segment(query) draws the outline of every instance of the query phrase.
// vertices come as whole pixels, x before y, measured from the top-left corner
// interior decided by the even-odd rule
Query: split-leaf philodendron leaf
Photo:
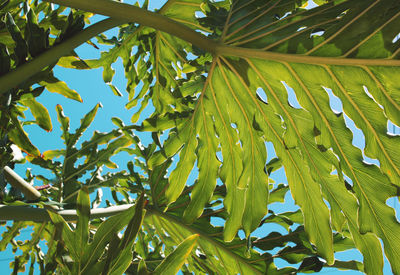
[[[400,2],[396,0],[246,0],[220,1],[198,0],[168,1],[159,9],[149,13],[149,1],[132,5],[110,0],[47,0],[38,4],[14,0],[0,4],[0,14],[4,22],[0,27],[0,60],[4,61],[0,69],[1,109],[1,135],[8,135],[3,147],[13,142],[30,155],[28,160],[52,171],[58,180],[44,196],[68,208],[77,207],[78,222],[73,232],[62,217],[49,213],[56,228],[48,228],[55,237],[62,230],[61,242],[51,246],[49,254],[58,260],[46,259],[46,270],[53,270],[56,260],[61,270],[69,270],[66,252],[72,258],[74,271],[80,272],[80,260],[91,264],[101,258],[101,267],[116,273],[127,271],[135,274],[187,272],[198,274],[293,274],[297,272],[317,272],[327,266],[348,269],[361,270],[368,274],[383,274],[384,252],[394,274],[400,274],[400,225],[387,199],[398,197],[400,184],[400,136],[388,130],[388,125],[400,126]],[[114,83],[115,61],[122,59],[127,86],[126,111],[132,114],[128,124],[110,114],[116,129],[108,133],[95,132],[91,139],[80,144],[79,139],[93,121],[101,105],[97,105],[82,119],[77,131],[70,133],[69,119],[59,104],[56,108],[65,148],[39,153],[23,128],[25,107],[29,108],[39,126],[48,131],[53,128],[47,109],[35,100],[45,89],[82,102],[79,92],[72,90],[52,72],[54,65],[76,69],[103,68],[103,79],[117,97],[123,95]],[[98,191],[93,206],[102,203],[99,188],[109,188],[116,204],[137,203],[135,214],[124,214],[89,224],[90,192]],[[103,50],[97,59],[84,60],[73,49],[93,37],[98,39],[88,42],[94,48]],[[103,167],[118,168],[111,158],[122,151],[132,156],[126,170],[104,174]],[[363,262],[335,260],[335,252],[356,247],[363,254]],[[284,201],[288,191],[301,210],[275,213],[271,204]],[[270,224],[280,224],[286,233],[272,232],[258,239],[252,236],[253,231]],[[272,177],[283,166],[289,185],[274,184]],[[112,220],[129,224],[125,232],[132,233],[131,239],[117,237],[123,225],[113,228]],[[152,141],[146,148],[133,131],[151,132]],[[111,17],[81,30],[94,13]],[[8,230],[4,237],[11,241],[25,224],[19,224]],[[93,247],[94,259],[87,259],[88,247],[97,243],[107,251],[103,254]],[[274,258],[280,258],[299,267],[275,267]],[[109,38],[103,31],[118,25],[119,33]],[[23,73],[32,70],[31,64],[38,64],[40,70],[25,77]],[[223,219],[222,226],[212,226],[214,219]],[[112,249],[129,252],[122,257]],[[73,8],[68,17],[63,6]],[[106,227],[112,229],[112,234],[103,232]],[[63,163],[52,160],[61,156]],[[98,272],[100,267],[93,267],[92,272]],[[56,8],[47,2],[62,5]],[[242,229],[245,239],[239,238]]]

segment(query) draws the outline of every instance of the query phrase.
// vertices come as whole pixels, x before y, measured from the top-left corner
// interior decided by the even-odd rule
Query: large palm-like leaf
[[[383,243],[394,274],[400,274],[400,227],[393,210],[385,202],[398,194],[400,181],[399,137],[387,134],[388,122],[400,125],[399,66],[400,41],[398,41],[400,6],[396,0],[356,1],[345,0],[317,1],[322,5],[306,10],[308,1],[278,0],[272,1],[250,0],[224,1],[216,4],[208,1],[175,1],[171,0],[156,14],[143,13],[144,17],[136,19],[145,25],[126,24],[121,26],[119,37],[111,39],[99,35],[99,42],[116,46],[98,60],[78,61],[70,57],[60,60],[59,65],[78,68],[104,67],[104,79],[115,93],[120,94],[111,82],[114,73],[111,67],[118,57],[122,57],[128,82],[129,109],[140,102],[141,106],[131,120],[135,123],[150,100],[155,108],[154,114],[139,126],[124,128],[123,147],[135,141],[126,129],[136,129],[161,133],[170,130],[168,139],[162,144],[154,135],[155,143],[145,149],[126,150],[146,160],[146,165],[137,159],[137,164],[150,175],[146,180],[136,174],[137,180],[149,183],[151,203],[145,222],[145,230],[155,230],[168,251],[190,235],[197,234],[184,242],[186,257],[195,243],[192,239],[198,238],[199,251],[206,254],[206,259],[192,252],[187,269],[191,271],[230,273],[280,272],[267,260],[250,249],[251,233],[263,223],[274,219],[273,215],[267,216],[270,199],[269,169],[266,165],[267,153],[265,142],[271,142],[286,172],[292,196],[302,209],[304,230],[301,234],[308,251],[300,268],[319,261],[316,255],[324,257],[329,265],[335,265],[334,253],[339,247],[337,237],[342,234],[351,238],[364,257],[364,271],[370,274],[382,274],[383,259],[379,238]],[[224,229],[214,228],[205,217],[209,214],[219,217],[209,204],[216,196],[223,200]],[[102,13],[126,20],[136,20],[120,9],[129,9],[129,5],[103,0],[103,4],[117,9]],[[346,126],[350,120],[364,133],[366,148],[360,149],[353,145],[353,132]],[[102,7],[93,7],[91,0],[85,3],[69,0],[72,7],[102,12]],[[179,154],[179,160],[167,180],[164,176],[172,158]],[[188,179],[196,164],[198,169],[197,180],[188,188]],[[332,110],[332,98],[339,97],[343,108],[338,112]],[[236,232],[244,230],[248,242],[246,251]],[[74,137],[64,134],[68,152],[69,138],[76,142],[81,128]],[[59,109],[60,120],[65,131],[68,123]],[[205,18],[196,19],[196,11],[205,12]],[[162,26],[161,22],[178,28],[181,32]],[[144,86],[136,96],[134,91],[139,83]],[[260,239],[254,242],[257,248],[265,247]],[[374,160],[377,165],[365,163],[366,158]],[[138,270],[147,270],[142,260]],[[225,186],[216,188],[219,179]],[[285,236],[282,244],[293,239]],[[74,195],[75,189],[67,192],[70,197]],[[222,265],[216,262],[215,255],[222,261]],[[206,32],[208,37],[200,35],[200,31]],[[249,259],[242,258],[247,252]],[[145,18],[154,18],[154,23]]]
[[[172,203],[180,194],[197,157],[200,176],[193,190],[191,203],[188,208],[188,219],[193,220],[200,214],[203,207],[199,197],[209,197],[216,182],[217,174],[227,186],[227,196],[224,203],[230,215],[225,227],[225,239],[230,240],[241,226],[248,234],[257,227],[259,221],[265,215],[268,195],[266,175],[263,170],[266,154],[262,138],[273,142],[277,153],[283,162],[293,196],[302,209],[305,219],[305,226],[311,240],[329,262],[333,261],[331,234],[331,211],[334,228],[341,231],[345,218],[361,250],[367,255],[370,246],[380,248],[374,235],[363,235],[359,233],[373,232],[384,241],[387,255],[395,272],[399,271],[398,236],[400,229],[392,209],[386,205],[386,200],[397,193],[399,181],[399,157],[396,151],[400,144],[397,136],[388,136],[386,126],[388,120],[399,123],[399,99],[395,90],[398,71],[396,57],[399,43],[391,43],[397,33],[399,5],[392,1],[365,1],[361,4],[347,1],[331,3],[309,10],[296,9],[292,1],[236,1],[229,12],[222,39],[226,44],[236,46],[223,48],[213,59],[208,75],[191,117],[179,126],[164,146],[162,153],[153,157],[155,164],[165,155],[169,156],[180,150],[180,161],[171,175],[166,197]],[[329,89],[342,100],[344,111],[365,134],[365,155],[379,160],[380,167],[362,162],[362,152],[352,145],[352,134],[345,124],[343,114],[336,114],[330,109]],[[287,86],[293,88],[302,108],[294,108],[288,102]],[[346,190],[342,173],[351,178],[353,194]],[[218,142],[221,147],[223,162],[218,174],[219,163],[216,157]],[[349,206],[358,201],[359,205],[358,221]],[[267,95],[267,104],[256,95],[257,87]],[[386,11],[377,19],[373,11],[377,9]],[[331,210],[324,204],[324,197],[331,204]],[[323,36],[312,35],[318,31],[324,31]],[[372,17],[373,21],[375,28],[369,28]],[[277,21],[276,15],[285,16]],[[331,174],[336,169],[338,174]]]
[[[232,240],[238,229],[243,228],[248,236],[267,212],[268,196],[268,183],[264,168],[266,160],[265,141],[272,141],[279,157],[284,165],[293,196],[303,211],[305,227],[312,241],[329,263],[333,263],[332,228],[340,231],[346,222],[369,263],[367,269],[372,268],[375,257],[370,255],[370,247],[379,247],[378,240],[372,235],[359,235],[371,231],[384,242],[386,252],[395,272],[399,272],[399,225],[395,219],[393,210],[386,205],[386,200],[397,193],[399,182],[399,156],[395,153],[399,143],[398,136],[389,136],[386,129],[387,121],[399,123],[399,99],[397,95],[396,77],[399,63],[397,59],[399,44],[396,40],[399,9],[397,1],[333,1],[309,10],[301,8],[307,1],[235,1],[226,12],[225,7],[208,9],[208,17],[225,15],[226,19],[222,28],[212,20],[200,20],[220,38],[217,44],[209,39],[210,46],[202,46],[214,53],[207,67],[207,79],[198,79],[203,87],[183,92],[195,104],[187,117],[187,111],[174,104],[175,110],[156,108],[156,115],[142,125],[145,130],[165,130],[169,128],[157,115],[165,116],[165,111],[171,111],[168,117],[181,116],[161,150],[148,161],[150,168],[179,152],[179,162],[170,177],[165,193],[166,203],[171,204],[178,198],[196,161],[199,169],[199,176],[191,194],[191,201],[185,214],[186,221],[190,222],[198,217],[212,194],[219,177],[227,187],[227,193],[224,204],[229,214],[225,227],[224,240]],[[365,150],[361,151],[352,145],[352,133],[346,126],[343,113],[338,115],[330,107],[330,91],[341,99],[345,113],[365,135]],[[288,101],[288,92],[292,88],[301,107],[295,109]],[[364,164],[362,155],[379,160],[380,166]],[[162,96],[157,93],[152,94],[154,102],[166,96],[174,86],[168,85]],[[351,178],[352,187],[345,188],[345,177]],[[359,203],[358,219],[354,215],[354,206]],[[156,69],[157,83],[161,80],[160,70]],[[376,10],[382,10],[382,16],[376,16]],[[330,208],[325,204],[324,198],[330,203]],[[220,149],[222,157],[216,158]]]
[[[151,99],[159,115],[174,111],[173,106],[181,111],[187,110],[187,106],[182,101],[186,91],[180,87],[185,80],[197,77],[193,72],[201,70],[196,62],[187,60],[187,53],[192,52],[191,44],[185,41],[167,33],[140,25],[130,24],[121,26],[118,38],[108,39],[102,35],[98,37],[99,43],[115,46],[109,51],[103,52],[100,59],[80,61],[88,66],[77,66],[76,58],[62,58],[58,64],[64,67],[84,69],[103,67],[103,79],[117,95],[121,95],[111,83],[115,72],[112,65],[118,58],[122,59],[125,69],[125,76],[127,80],[127,85],[126,89],[129,94],[129,101],[126,105],[128,110],[140,103],[140,109],[136,110],[131,120],[135,123]],[[207,28],[200,25],[195,16],[195,11],[201,11],[204,4],[202,0],[177,1],[173,0],[168,2],[157,12],[191,28],[209,32]],[[141,8],[147,8],[147,1]],[[135,54],[131,55],[133,46]]]

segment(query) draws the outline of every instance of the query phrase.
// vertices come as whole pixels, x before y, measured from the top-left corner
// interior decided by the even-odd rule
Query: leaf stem
[[[82,10],[115,18],[130,22],[134,22],[146,26],[169,33],[187,41],[200,48],[209,52],[213,53],[217,47],[218,43],[197,32],[183,24],[175,21],[163,15],[153,12],[131,5],[114,1],[106,0],[88,0],[84,1],[78,0],[46,0],[44,1]]]
[[[41,222],[47,221],[51,221],[49,216],[47,210],[42,208],[36,208],[25,206],[15,206],[1,205],[0,203],[0,220],[28,221]],[[125,204],[123,205],[113,206],[105,208],[101,208],[91,209],[90,214],[90,219],[106,217],[114,215],[124,211],[135,204]],[[63,217],[67,221],[76,221],[78,217],[76,210],[52,210],[50,211],[54,211]]]
[[[280,62],[299,63],[307,64],[326,65],[363,66],[400,66],[400,60],[388,59],[365,59],[345,58],[335,57],[313,56],[309,56],[297,54],[289,54],[245,48],[228,46],[224,45],[219,45],[215,52],[218,55],[239,57],[246,58],[255,58]]]
[[[246,58],[256,58],[281,62],[289,62],[309,64],[332,65],[359,66],[363,65],[370,66],[400,66],[400,60],[388,59],[362,59],[316,56],[311,56],[296,54],[289,54],[273,52],[255,49],[236,47],[226,45],[209,38],[199,32],[197,32],[184,25],[158,13],[151,12],[147,10],[131,5],[109,0],[89,0],[85,1],[77,0],[44,0],[46,1],[66,6],[120,19],[129,22],[133,22],[157,29],[157,30],[165,32],[180,38],[198,47],[215,55],[232,56]]]

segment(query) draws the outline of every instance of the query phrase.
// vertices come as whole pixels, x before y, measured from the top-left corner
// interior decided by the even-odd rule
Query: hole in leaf
[[[167,139],[169,135],[171,129],[166,129],[168,130],[163,131],[161,135],[159,136],[159,140],[161,144],[165,144],[164,143]]]
[[[225,224],[225,220],[223,218],[217,217],[212,216],[210,220],[210,221],[213,226],[223,226]]]
[[[175,169],[177,164],[179,161],[179,154],[177,154],[172,157],[172,162],[170,166],[168,167],[167,172],[165,177],[168,178],[170,177],[171,172]]]
[[[299,28],[298,27],[297,32],[298,32],[307,28],[307,26],[303,26]]]
[[[296,245],[296,243],[290,241],[288,242],[287,242],[286,246],[293,247],[297,246]]]
[[[343,172],[342,173],[345,181],[345,185],[348,190],[352,191],[353,183],[351,179]]]
[[[136,45],[132,47],[131,52],[131,56],[135,56],[138,51],[138,45],[137,47]]]
[[[310,35],[310,38],[314,36],[322,36],[325,32],[325,30],[321,28],[315,28],[317,29],[313,29]]]
[[[336,18],[340,19],[341,18],[347,14],[348,10],[344,10],[346,11],[341,12]]]
[[[387,205],[393,209],[395,213],[395,216],[397,220],[397,222],[400,222],[400,205],[399,198],[397,197],[391,197],[386,200],[386,205]]]
[[[281,124],[282,128],[286,129],[286,125],[284,120],[282,116],[278,114],[276,114],[280,119],[281,120]]]
[[[274,146],[272,142],[265,142],[266,147],[267,151],[267,161],[266,161],[267,163],[274,158],[278,157],[277,156]]]
[[[198,164],[197,159],[194,164],[194,166],[191,171],[188,177],[187,182],[187,186],[192,186],[195,182],[198,177],[199,173],[199,169],[197,165]]]
[[[392,43],[396,43],[400,38],[400,33],[399,33],[393,38]]]
[[[198,18],[203,18],[207,16],[201,11],[196,11],[195,13],[195,17]]]
[[[195,252],[197,257],[200,257],[198,258],[205,260],[203,259],[207,259],[207,257],[201,250],[197,249],[196,250]]]
[[[380,166],[380,164],[379,160],[370,158],[366,156],[364,151],[365,147],[365,137],[362,131],[362,130],[357,127],[352,119],[350,119],[344,112],[344,117],[346,126],[349,130],[350,129],[353,134],[353,138],[352,143],[355,147],[357,147],[362,150],[363,161],[368,164],[374,164],[378,166]]]
[[[330,88],[324,87],[323,88],[328,94],[329,98],[329,102],[331,110],[336,114],[339,114],[343,112],[343,106],[342,102],[339,97],[335,96]]]
[[[221,151],[218,151],[216,154],[217,157],[220,162],[223,162],[223,156]]]
[[[391,136],[400,136],[400,127],[393,123],[392,121],[388,120],[387,125],[387,134]]]
[[[309,0],[307,3],[307,7],[306,5],[305,9],[310,9],[314,8],[318,6],[313,0]]]
[[[281,17],[280,18],[279,14],[275,14],[273,18],[276,20],[281,20],[288,16],[292,14],[292,12],[287,12]]]
[[[353,184],[352,180],[343,172],[342,171],[342,175],[344,179],[345,186],[348,190],[352,192]],[[338,173],[337,169],[335,169],[329,174],[334,175],[338,175]]]
[[[210,202],[211,207],[214,211],[217,210],[222,209],[224,207],[223,202],[222,200],[215,200]]]
[[[257,88],[256,92],[259,99],[265,103],[268,104],[267,96],[264,90],[260,87],[258,88]]]
[[[340,159],[338,155],[334,152],[332,148],[329,148],[330,151],[334,154],[336,158],[340,161]]]
[[[189,60],[194,60],[198,58],[198,56],[191,52],[187,52],[185,49],[185,51],[187,54],[186,58]]]
[[[326,205],[330,210],[331,208],[330,203],[324,198],[323,199],[323,200]]]
[[[291,107],[298,109],[302,109],[301,105],[299,103],[296,95],[294,91],[294,89],[287,85],[288,84],[284,81],[281,81],[282,85],[283,84],[287,91],[288,95],[288,103],[289,103]]]
[[[354,260],[362,262],[363,258],[362,254],[356,249],[350,249],[343,251],[335,252],[335,258],[339,260],[344,261]],[[341,273],[342,272],[337,271],[337,272]]]

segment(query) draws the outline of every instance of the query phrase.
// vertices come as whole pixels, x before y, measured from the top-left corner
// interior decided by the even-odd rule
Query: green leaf
[[[28,49],[31,56],[34,57],[38,56],[41,53],[47,48],[49,47],[49,30],[45,31],[43,28],[39,27],[37,20],[37,16],[34,11],[34,10],[29,8],[26,18],[27,18],[27,25],[26,32],[27,39]]]
[[[64,115],[62,106],[58,104],[57,103],[56,108],[58,120],[59,121],[61,125],[62,135],[61,137],[64,139],[64,142],[67,146],[69,143],[70,138],[69,127],[70,127],[69,120],[70,122],[69,118]]]
[[[289,274],[299,272],[314,272],[326,267],[361,270],[368,274],[383,274],[383,248],[395,274],[400,274],[400,226],[392,207],[387,204],[388,199],[398,196],[400,183],[400,136],[388,132],[390,122],[400,126],[399,45],[400,4],[395,0],[318,0],[314,9],[307,0],[266,1],[262,0],[212,1],[191,0],[169,1],[159,10],[153,13],[116,2],[107,3],[116,7],[109,9],[88,0],[83,10],[95,10],[113,18],[123,17],[127,23],[121,24],[118,34],[110,38],[103,34],[97,36],[97,43],[112,47],[97,60],[83,61],[73,52],[58,62],[61,66],[80,69],[103,67],[103,79],[110,85],[115,72],[114,62],[121,57],[127,82],[128,109],[136,106],[131,123],[144,119],[141,125],[125,126],[121,120],[112,119],[119,129],[105,134],[97,133],[79,149],[74,146],[93,119],[95,111],[85,117],[75,134],[69,134],[69,119],[64,117],[61,106],[57,107],[67,149],[45,153],[43,159],[28,157],[32,162],[51,169],[63,183],[64,202],[74,202],[81,183],[77,179],[89,171],[92,177],[86,180],[91,190],[101,186],[111,187],[117,202],[124,203],[116,197],[119,191],[129,201],[128,192],[148,192],[149,204],[142,232],[131,219],[137,212],[110,221],[129,225],[122,240],[117,236],[119,225],[100,226],[93,237],[100,246],[92,249],[96,259],[90,258],[87,274],[107,273],[110,266],[115,273],[134,272],[139,263],[143,272],[151,271],[187,237],[197,234],[197,249],[183,260],[175,262],[183,274]],[[6,23],[0,26],[1,49],[3,57],[1,72],[24,70],[26,61],[32,57],[39,59],[49,43],[46,29],[59,38],[50,38],[50,42],[58,43],[81,30],[91,14],[73,10],[67,18],[63,7],[35,1],[29,4],[13,1],[0,4]],[[33,80],[51,89],[54,84],[70,98],[81,99],[75,92],[71,92],[57,79],[46,80],[48,71],[22,84],[21,89],[2,101],[1,118],[9,138],[27,151],[39,153],[30,142],[17,117],[23,115],[21,107],[12,103],[30,90],[35,97],[41,93],[41,88],[31,89]],[[121,150],[132,154],[135,159],[125,171],[103,175],[100,166],[118,168],[111,158]],[[50,271],[78,273],[77,262],[67,264],[61,257],[66,251],[60,242],[58,250],[50,249],[50,257],[57,258],[59,267]],[[270,203],[284,202],[288,189],[300,211],[277,213],[267,209]],[[355,261],[343,262],[334,260],[334,253],[355,247],[363,254],[363,264]],[[288,233],[273,232],[260,240],[250,236],[251,232],[268,223],[280,224]],[[275,186],[269,176],[283,166],[289,184]],[[132,130],[151,131],[154,142],[144,148]],[[299,268],[276,269],[273,260],[278,258],[293,263],[302,263]],[[46,158],[63,154],[66,162],[62,166]],[[211,226],[212,218],[224,219],[224,228]],[[56,188],[49,188],[49,199],[61,199]],[[15,262],[16,270],[28,260],[26,253]],[[128,9],[144,16],[126,17]],[[242,228],[247,240],[240,240],[237,233]],[[267,158],[266,142],[274,146]],[[133,236],[137,242],[132,259]],[[275,253],[253,251],[253,245],[259,249]],[[180,161],[171,166],[178,153]],[[76,1],[74,8],[84,7]],[[122,94],[111,86],[116,95]],[[271,155],[277,156],[266,164]],[[12,124],[8,122],[10,109]],[[148,9],[147,0],[142,9]]]
[[[41,155],[38,149],[33,145],[29,139],[27,134],[23,129],[17,117],[12,116],[11,118],[13,123],[13,127],[8,133],[8,138],[22,150],[28,154],[36,157]]]
[[[2,238],[0,241],[0,251],[4,251],[10,243],[12,239],[13,239],[20,234],[20,232],[21,228],[25,227],[24,222],[20,221],[19,222],[15,222],[12,226],[7,226],[5,231],[2,234]]]
[[[140,197],[137,201],[135,207],[135,213],[133,217],[130,221],[125,231],[122,239],[116,251],[109,255],[112,259],[110,266],[110,274],[123,274],[130,265],[132,261],[132,248],[138,232],[141,228],[146,211],[144,209],[145,200],[144,197],[144,193],[142,193]]]
[[[193,235],[188,237],[170,254],[163,261],[154,271],[155,274],[177,274],[181,267],[184,263],[197,243],[198,235]]]
[[[81,123],[79,128],[77,129],[76,130],[75,134],[71,136],[71,138],[69,141],[68,146],[72,147],[73,146],[74,146],[79,139],[83,133],[90,125],[93,121],[97,113],[98,108],[101,107],[101,104],[96,104],[96,106],[90,111],[81,119]]]
[[[79,262],[82,260],[84,251],[85,253],[85,247],[87,246],[89,237],[89,232],[90,210],[90,204],[89,191],[87,187],[82,187],[78,194],[77,203],[77,210],[78,220],[76,225],[75,234],[75,243],[77,251],[80,253]]]
[[[171,215],[167,213],[163,213],[154,209],[148,209],[144,224],[147,224],[155,227],[156,231],[160,236],[163,244],[169,247],[178,245],[188,237],[198,235],[197,242],[201,254],[206,256],[205,258],[194,252],[187,259],[192,270],[197,270],[195,263],[200,262],[202,267],[206,266],[210,268],[209,270],[218,274],[234,274],[238,273],[249,274],[263,274],[268,268],[272,275],[277,270],[271,265],[270,258],[261,256],[259,253],[250,249],[250,257],[244,256],[246,249],[246,241],[241,240],[237,237],[230,243],[224,242],[222,238],[222,228],[218,227],[213,227],[206,218],[197,219],[194,224],[188,225],[183,222],[181,217],[177,217],[176,213]]]
[[[139,275],[146,275],[150,274],[147,269],[146,264],[144,260],[141,260],[139,263],[137,272],[138,274]]]
[[[111,84],[108,84],[108,85],[111,89],[113,91],[114,95],[121,97],[123,96],[119,90],[118,91],[117,87]]]
[[[76,244],[76,240],[74,232],[70,229],[69,225],[66,222],[63,217],[58,214],[49,210],[47,211],[49,215],[51,220],[54,224],[60,231],[61,233],[61,237],[65,245],[69,252],[71,257],[74,261],[79,263],[81,260],[81,256],[82,252]]]
[[[43,155],[42,153],[44,159],[52,159],[60,157],[65,155],[65,150],[49,150],[44,152],[43,151]]]
[[[283,203],[286,194],[289,190],[289,186],[283,184],[279,184],[276,188],[271,191],[270,192],[269,203],[278,202],[279,202]]]
[[[398,120],[398,99],[392,91],[397,68],[384,65],[387,57],[394,58],[398,52],[388,44],[392,36],[397,34],[395,5],[390,1],[375,2],[367,1],[359,5],[352,1],[330,3],[311,10],[297,9],[304,3],[288,1],[281,5],[261,5],[261,1],[237,1],[233,5],[221,39],[229,46],[219,52],[208,70],[208,78],[191,116],[186,123],[176,128],[176,135],[171,135],[160,154],[154,154],[149,165],[162,163],[162,152],[168,158],[180,151],[180,161],[171,175],[166,193],[169,204],[177,199],[197,158],[192,153],[202,144],[196,140],[201,136],[205,123],[199,123],[202,108],[212,116],[215,129],[212,136],[218,135],[223,160],[219,176],[227,187],[227,194],[224,204],[229,214],[225,230],[225,239],[229,241],[239,228],[244,228],[247,234],[256,228],[261,218],[266,214],[267,194],[263,189],[267,184],[261,171],[265,164],[265,147],[259,140],[260,131],[267,142],[272,140],[276,152],[285,169],[292,194],[297,204],[301,206],[306,230],[320,253],[329,263],[333,263],[332,226],[341,231],[345,222],[349,222],[353,236],[357,236],[353,226],[358,224],[361,233],[372,232],[384,240],[387,254],[395,271],[398,260],[397,241],[389,241],[388,236],[396,237],[399,226],[393,218],[393,213],[384,202],[395,194],[399,180],[399,160],[394,148],[399,145],[398,137],[387,136],[387,117],[393,121]],[[364,133],[366,140],[365,154],[380,161],[380,167],[362,164],[360,151],[352,145],[352,137],[342,116],[336,115],[330,108],[329,89],[342,100],[344,111]],[[364,242],[376,248],[376,240],[368,237],[362,241],[358,240],[356,245],[364,251],[369,268],[376,266],[375,272],[381,267],[379,248],[371,258]],[[359,220],[354,223],[355,215],[350,212],[358,206],[348,207],[347,203],[352,200],[344,188],[343,172],[353,180],[355,195],[360,203]],[[370,21],[378,7],[388,12],[374,23]],[[293,89],[301,107],[293,107],[289,99],[289,92]],[[368,60],[360,60],[355,58],[375,58],[381,66],[371,66]],[[268,103],[257,94],[259,88],[265,93]],[[325,31],[321,37],[313,33],[320,27]],[[362,35],[355,40],[353,33],[362,28]],[[288,13],[292,15],[276,20],[275,15],[281,16]],[[325,198],[333,207],[330,211],[324,202]],[[382,188],[382,192],[376,193],[373,186]],[[331,174],[333,170],[337,170],[337,176]],[[237,160],[242,160],[240,166],[236,164]],[[235,148],[240,141],[241,148]],[[372,23],[376,28],[368,28]],[[390,79],[383,75],[393,75]],[[348,58],[335,58],[342,55]],[[387,214],[378,216],[383,211]]]
[[[0,43],[0,65],[1,63],[0,70],[0,76],[6,74],[10,69],[11,61],[9,53],[7,48],[4,44]]]
[[[6,18],[6,27],[12,38],[15,41],[16,45],[14,51],[19,64],[24,63],[26,60],[28,53],[28,47],[26,42],[23,38],[20,29],[15,23],[14,19],[10,13],[7,13]]]
[[[83,256],[82,262],[86,263],[86,265],[83,269],[87,268],[88,269],[95,265],[95,264],[103,253],[106,246],[111,240],[114,234],[116,234],[124,228],[129,222],[132,218],[135,212],[134,209],[134,205],[125,211],[109,218],[99,226],[93,238],[93,241],[85,248],[85,252]]]
[[[340,261],[336,260],[333,265],[328,266],[331,267],[333,267],[344,270],[353,270],[362,271],[363,269],[363,264],[357,261]],[[372,272],[371,274],[373,274]]]
[[[84,61],[79,58],[75,56],[65,56],[63,57],[62,57],[58,60],[57,65],[65,68],[80,69],[90,69],[90,68]]]
[[[81,102],[83,102],[81,97],[80,96],[76,91],[69,88],[65,82],[58,80],[52,73],[45,77],[38,83],[41,85],[51,92],[60,94],[67,98],[75,100]]]
[[[37,124],[43,129],[47,131],[51,131],[52,129],[51,119],[49,114],[46,108],[40,103],[36,101],[32,94],[25,94],[20,98],[19,102],[24,105],[30,108],[31,112],[35,119]]]

